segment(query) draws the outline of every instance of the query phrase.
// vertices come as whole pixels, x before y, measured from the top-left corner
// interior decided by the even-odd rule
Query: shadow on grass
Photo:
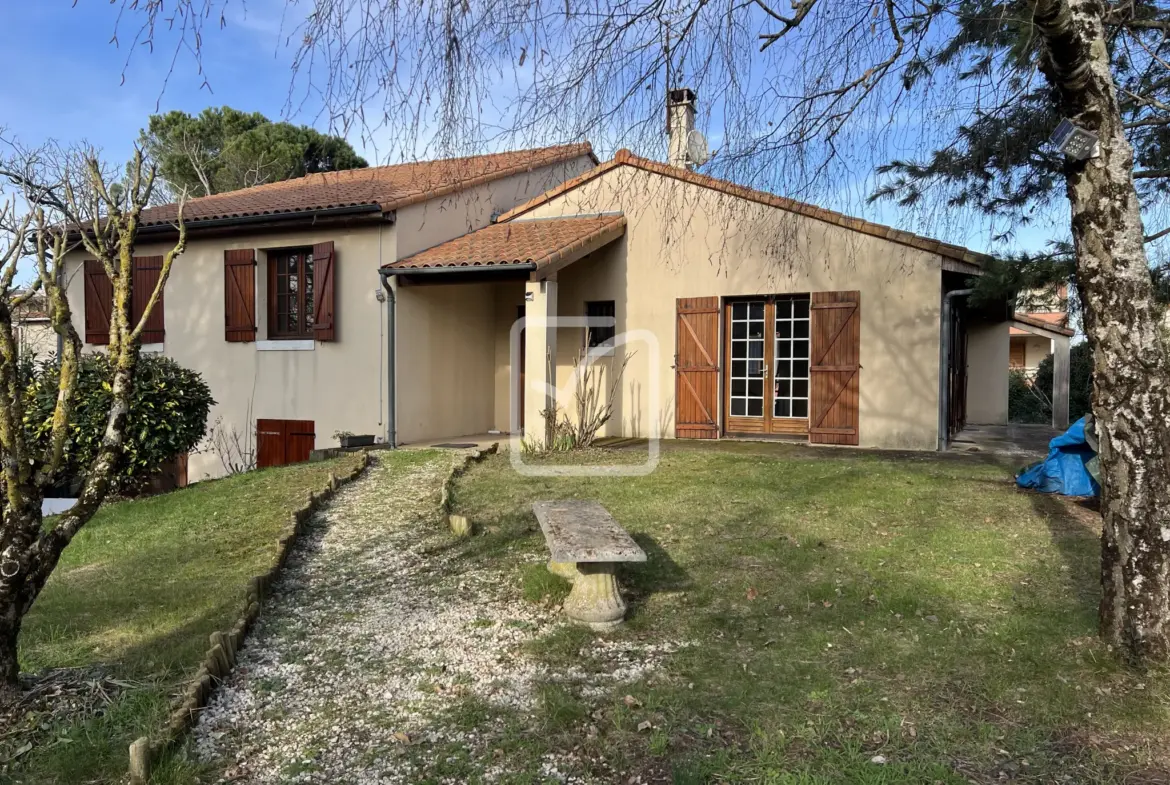
[[[532,527],[528,503],[550,495],[598,499],[630,531],[649,555],[646,565],[624,565],[621,576],[632,600],[631,626],[616,637],[651,643],[688,643],[665,663],[666,674],[615,689],[596,752],[628,772],[654,756],[721,781],[819,782],[1124,781],[1132,770],[1163,772],[1164,760],[1152,739],[1163,734],[1170,681],[1165,674],[1132,675],[1095,639],[1095,532],[1058,500],[1025,498],[1007,482],[1008,468],[988,455],[957,459],[820,450],[738,446],[736,450],[671,449],[654,476],[618,482],[519,479],[498,461],[481,465],[462,479],[461,504],[487,528]],[[575,644],[535,649],[549,669],[570,668],[581,647]],[[509,546],[530,557],[542,547],[538,535],[512,538]],[[634,729],[650,721],[656,741]],[[628,691],[642,706],[628,706],[620,698]],[[889,764],[871,764],[877,754]]]
[[[1100,521],[1099,499],[1076,499],[1031,491],[1017,490],[1027,496],[1036,514],[1043,519],[1053,543],[1063,562],[1060,569],[1067,574],[1067,586],[1086,607],[1091,606],[1095,615],[1101,598],[1100,581]]]

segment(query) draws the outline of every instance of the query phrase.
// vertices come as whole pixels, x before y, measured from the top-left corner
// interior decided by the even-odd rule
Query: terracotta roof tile
[[[615,154],[614,158],[582,174],[507,212],[500,219],[504,221],[511,220],[615,168],[626,165],[711,189],[751,201],[772,206],[868,234],[975,265],[980,267],[992,258],[987,255],[905,231],[855,218],[816,206],[669,165],[637,156],[623,148]]]
[[[307,175],[300,178],[189,200],[184,207],[184,216],[192,225],[202,220],[289,213],[375,204],[386,212],[504,177],[588,155],[596,162],[590,143],[575,144],[461,158],[438,160]],[[144,210],[141,218],[144,226],[171,223],[177,218],[177,205],[169,204]]]
[[[423,251],[383,267],[393,270],[464,267],[489,267],[497,265],[535,263],[538,269],[577,254],[582,255],[615,239],[624,232],[626,220],[620,213],[597,216],[523,220],[494,224]]]
[[[1014,312],[1013,320],[1022,323],[1071,337],[1075,334],[1074,330],[1064,325],[1068,315],[1061,313],[1030,313]]]

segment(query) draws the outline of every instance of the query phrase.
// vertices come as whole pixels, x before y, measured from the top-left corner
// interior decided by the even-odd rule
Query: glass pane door
[[[730,336],[731,361],[730,366],[730,415],[737,417],[763,417],[765,410],[764,398],[765,382],[768,370],[765,354],[765,300],[732,303],[731,309]]]
[[[808,298],[796,298],[780,297],[775,300],[775,322],[773,398],[773,418],[806,418],[808,414],[810,337],[809,302]]]

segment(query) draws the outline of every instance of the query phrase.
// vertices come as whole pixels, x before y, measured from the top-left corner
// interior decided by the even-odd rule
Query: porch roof
[[[1075,331],[1064,324],[1068,316],[1063,313],[1029,313],[1015,312],[1012,321],[1026,327],[1022,329],[1011,325],[1009,331],[1011,335],[1022,335],[1037,334],[1037,330],[1050,332],[1069,337],[1075,335]]]
[[[409,274],[427,270],[486,269],[504,267],[514,270],[518,266],[531,270],[538,277],[548,274],[587,255],[620,237],[625,232],[626,220],[623,214],[608,214],[508,221],[491,225],[430,248],[398,261],[384,265],[383,269],[395,274]]]

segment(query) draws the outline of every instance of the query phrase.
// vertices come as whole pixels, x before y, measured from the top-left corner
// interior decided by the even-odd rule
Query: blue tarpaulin
[[[1096,452],[1086,438],[1086,418],[1082,417],[1063,434],[1052,439],[1049,443],[1049,454],[1045,460],[1027,467],[1018,474],[1016,480],[1019,487],[1047,493],[1057,493],[1068,496],[1098,496],[1101,488],[1089,472],[1088,463],[1096,457]]]

